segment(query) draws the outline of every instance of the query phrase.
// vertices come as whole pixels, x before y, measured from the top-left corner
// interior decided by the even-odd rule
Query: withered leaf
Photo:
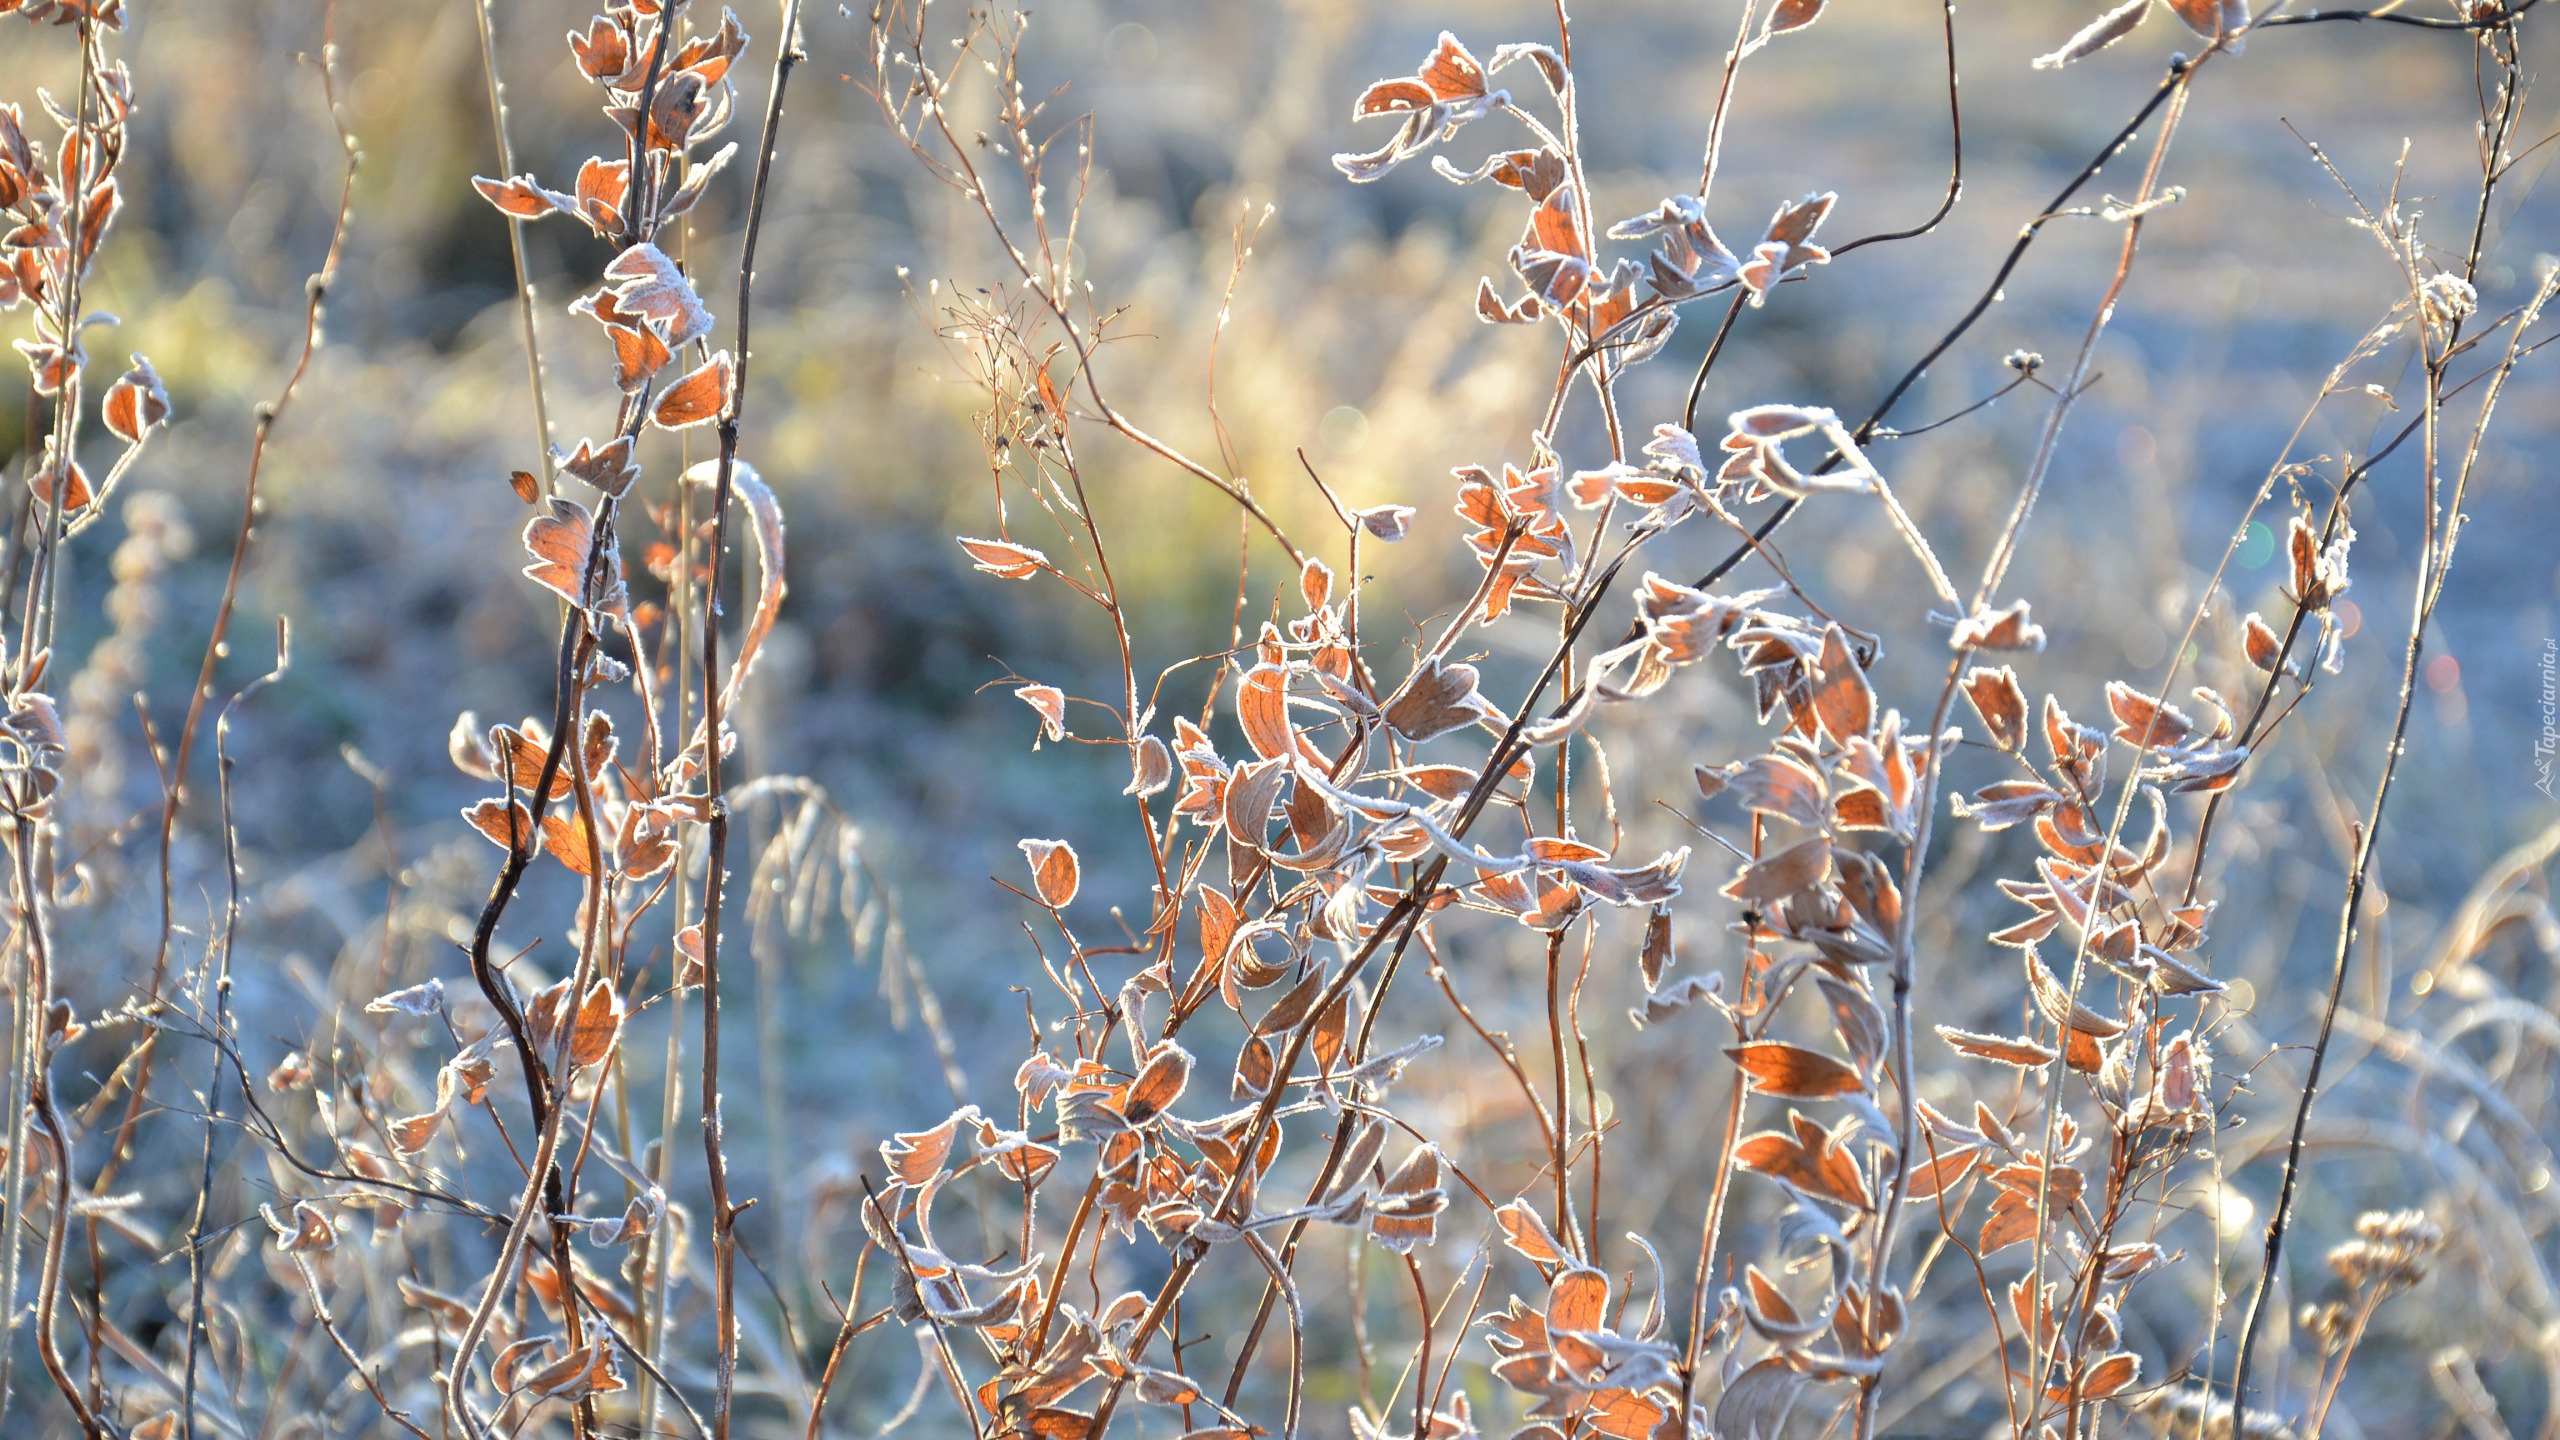
[[[1535,1263],[1544,1264],[1560,1263],[1565,1257],[1562,1248],[1532,1206],[1524,1199],[1516,1199],[1495,1210],[1494,1216],[1509,1246]]]
[[[2016,752],[2024,745],[2027,734],[2027,704],[2013,667],[2003,666],[1996,669],[1975,667],[1968,670],[1962,680],[1963,689],[1976,712],[1984,722],[1994,742],[2003,750]]]
[[[1166,1111],[1183,1092],[1193,1065],[1193,1057],[1179,1046],[1166,1041],[1130,1083],[1122,1107],[1123,1116],[1133,1125],[1143,1124]]]
[[[1132,778],[1121,794],[1142,797],[1151,797],[1167,788],[1172,778],[1173,764],[1169,749],[1161,739],[1151,735],[1142,737],[1132,751]]]
[[[1401,541],[1406,536],[1416,512],[1414,507],[1390,504],[1377,506],[1356,513],[1362,527],[1372,536],[1389,543]]]
[[[2243,630],[2244,648],[2250,663],[2261,671],[2273,673],[2282,661],[2283,646],[2281,639],[2257,612],[2251,612],[2245,618]]]
[[[591,984],[579,1006],[570,1040],[568,1059],[573,1066],[587,1066],[601,1063],[611,1051],[622,1024],[624,1011],[620,995],[609,980],[599,979]]]
[[[975,1107],[964,1107],[933,1128],[920,1132],[900,1132],[880,1144],[880,1153],[892,1176],[909,1188],[922,1189],[942,1173],[960,1124],[977,1118]]]
[[[2055,1058],[2055,1052],[2028,1039],[2013,1039],[1966,1031],[1952,1026],[1940,1025],[1935,1028],[1939,1036],[1960,1053],[1975,1058],[1991,1060],[2023,1068],[2036,1068],[2050,1063]]]
[[[381,995],[368,1002],[364,1008],[367,1014],[401,1014],[422,1017],[438,1014],[445,1005],[445,993],[441,980],[431,978],[425,982]]]
[[[100,417],[108,430],[129,445],[139,444],[148,432],[166,421],[172,408],[165,388],[146,358],[132,355],[133,367],[117,380],[101,402]]]
[[[651,416],[660,427],[672,430],[702,425],[718,418],[726,404],[732,383],[733,364],[728,350],[716,351],[704,364],[685,375],[664,391]]]
[[[526,523],[523,545],[536,562],[522,573],[579,608],[619,610],[622,598],[619,556],[609,549],[600,556],[595,553],[591,518],[586,508],[565,497],[553,496],[547,512]]]
[[[957,541],[969,555],[976,569],[1005,579],[1027,579],[1048,565],[1047,557],[1039,550],[1005,541],[958,536]]]
[[[1950,647],[1957,650],[1982,649],[2001,651],[2031,650],[2042,651],[2046,643],[2046,631],[2031,622],[2031,603],[2022,599],[2000,609],[1981,611],[1958,622],[1950,639]]]
[[[1788,33],[1809,26],[1823,13],[1825,0],[1779,0],[1770,17],[1768,28],[1770,34]]]
[[[1240,679],[1237,702],[1238,721],[1257,756],[1267,759],[1296,752],[1296,732],[1287,712],[1287,669],[1273,665],[1256,665]]]
[[[1787,819],[1809,828],[1820,828],[1828,808],[1827,785],[1819,773],[1791,757],[1774,752],[1766,752],[1745,758],[1724,772],[1724,777],[1747,809]]]
[[[2195,723],[2182,712],[2121,682],[2109,682],[2106,693],[2110,708],[2118,723],[2113,737],[2137,748],[2172,748],[2184,742],[2195,730]]]
[[[1832,866],[1831,843],[1828,836],[1818,834],[1746,866],[1721,892],[1750,906],[1764,906],[1814,887],[1830,876]]]
[[[1389,724],[1407,739],[1418,741],[1429,739],[1486,719],[1499,719],[1499,712],[1478,692],[1479,674],[1473,665],[1427,659],[1410,675],[1383,710]]]
[[[573,197],[543,189],[529,173],[502,180],[476,176],[472,178],[473,187],[503,213],[516,218],[537,219],[559,211],[574,211],[577,203]]]
[[[1073,901],[1079,887],[1080,871],[1078,859],[1071,845],[1061,840],[1026,839],[1018,842],[1017,848],[1024,853],[1033,873],[1036,893],[1043,904],[1054,910],[1064,908]]]
[[[1865,1090],[1865,1083],[1852,1067],[1830,1056],[1778,1041],[1758,1041],[1725,1048],[1725,1052],[1750,1078],[1755,1091],[1788,1098],[1816,1099]]]
[[[606,494],[618,497],[626,492],[640,472],[635,457],[636,435],[619,435],[602,446],[584,437],[573,452],[562,453],[556,446],[551,452],[564,472],[591,485]],[[518,472],[523,477],[517,483],[518,493],[531,504],[538,496],[539,486],[531,476]]]
[[[2102,50],[2131,33],[2148,13],[2152,0],[2129,0],[2124,4],[2109,11],[2073,36],[2055,51],[2035,59],[2031,64],[2038,69],[2057,68]]]
[[[1866,736],[1873,726],[1875,705],[1873,692],[1839,625],[1827,626],[1819,661],[1821,679],[1812,699],[1821,728],[1837,744],[1845,744],[1852,736]]]
[[[529,809],[522,803],[494,798],[483,800],[461,812],[471,826],[504,849],[520,849],[534,834],[535,828]]]
[[[2134,1383],[2140,1375],[2140,1357],[2130,1352],[2116,1352],[2094,1362],[2082,1373],[2076,1398],[2082,1402],[2109,1398]],[[2051,1400],[2062,1401],[2074,1398],[2071,1385],[2048,1386],[2047,1395]]]
[[[1016,688],[1013,694],[1038,713],[1042,721],[1043,732],[1047,739],[1056,741],[1065,739],[1065,695],[1057,687],[1041,684],[1031,684]]]

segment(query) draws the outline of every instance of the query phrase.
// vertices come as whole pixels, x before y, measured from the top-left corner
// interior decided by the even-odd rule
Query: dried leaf
[[[1478,692],[1479,675],[1474,665],[1425,660],[1404,683],[1383,709],[1388,723],[1408,740],[1423,741],[1486,719],[1499,719],[1499,712]]]
[[[1193,1065],[1193,1057],[1179,1046],[1166,1041],[1130,1083],[1121,1107],[1123,1116],[1133,1125],[1143,1124],[1166,1111],[1183,1092]]]
[[[2244,621],[2243,634],[2245,652],[2251,664],[2263,672],[2273,673],[2282,661],[2283,653],[2282,640],[2257,612],[2250,612]]]
[[[1825,0],[1779,0],[1769,19],[1768,29],[1771,34],[1787,33],[1804,28],[1818,19],[1824,8]]]
[[[2005,751],[2018,752],[2025,743],[2028,726],[2026,701],[2013,668],[2002,665],[1997,670],[1979,666],[1968,670],[1962,680],[1963,689],[1976,712],[1984,722],[1995,744]]]
[[[1154,736],[1144,736],[1132,750],[1132,778],[1121,794],[1142,797],[1151,797],[1167,788],[1172,778],[1173,764],[1169,750],[1162,740]]]
[[[2013,1039],[1976,1033],[1941,1024],[1935,1028],[1939,1036],[1960,1053],[1975,1058],[1990,1060],[2023,1068],[2035,1068],[2051,1063],[2056,1053],[2026,1038]]]
[[[1875,719],[1875,696],[1839,625],[1827,626],[1819,661],[1821,679],[1813,695],[1814,711],[1823,730],[1837,744],[1846,744],[1850,738],[1867,736]]]
[[[536,219],[561,211],[574,211],[577,203],[573,197],[543,189],[529,173],[502,180],[476,176],[472,178],[473,187],[503,213],[515,218]]]
[[[110,432],[129,445],[139,444],[149,431],[166,422],[172,408],[164,386],[146,358],[134,354],[133,367],[115,382],[101,402],[100,418]]]
[[[676,430],[708,423],[719,417],[727,402],[733,378],[733,363],[727,350],[716,351],[704,364],[679,379],[662,394],[651,416],[661,428]]]
[[[1059,741],[1065,739],[1065,695],[1057,687],[1040,684],[1029,684],[1013,690],[1013,695],[1035,710],[1042,720],[1043,733],[1049,741]]]
[[[1515,1199],[1493,1212],[1509,1246],[1536,1264],[1560,1263],[1565,1257],[1562,1248],[1533,1207],[1524,1199]]]
[[[1077,857],[1071,845],[1061,840],[1026,839],[1018,842],[1018,848],[1024,853],[1033,873],[1036,893],[1043,904],[1054,910],[1063,909],[1073,901],[1079,887],[1080,869]]]
[[[1865,1083],[1851,1066],[1824,1054],[1778,1041],[1758,1041],[1725,1048],[1725,1053],[1750,1077],[1754,1089],[1762,1093],[1789,1098],[1816,1099],[1865,1090]]]
[[[976,569],[1005,579],[1027,579],[1048,565],[1047,557],[1039,550],[1002,540],[987,540],[961,536],[956,539],[969,555]]]
[[[2074,35],[2055,51],[2035,59],[2032,63],[2036,69],[2057,68],[2096,53],[2130,34],[2147,14],[2152,0],[2129,0],[2124,4],[2108,12]]]

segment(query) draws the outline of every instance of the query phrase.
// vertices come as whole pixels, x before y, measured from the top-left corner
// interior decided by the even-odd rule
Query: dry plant
[[[978,391],[990,493],[967,562],[1091,609],[1116,648],[1117,683],[1083,696],[1029,674],[1008,681],[1048,740],[1125,754],[1118,815],[1059,814],[1067,838],[1027,838],[1014,1098],[962,1103],[810,1202],[797,1284],[751,1253],[723,1115],[723,974],[836,912],[928,1023],[956,1099],[968,1080],[853,819],[814,782],[736,775],[734,714],[786,596],[784,518],[744,452],[758,242],[802,35],[786,0],[758,116],[742,125],[747,28],[682,0],[619,0],[568,37],[603,106],[602,148],[559,188],[516,170],[490,10],[475,4],[503,174],[474,182],[508,226],[543,451],[511,478],[526,507],[522,574],[559,602],[549,715],[453,723],[453,762],[487,789],[462,819],[497,848],[461,953],[395,940],[307,979],[306,1048],[264,1064],[231,993],[244,888],[229,742],[274,666],[213,711],[214,803],[189,809],[189,780],[259,514],[268,443],[319,340],[336,244],[314,278],[291,380],[258,412],[228,582],[182,719],[164,738],[143,708],[159,778],[156,957],[147,988],[85,1017],[67,997],[58,913],[98,902],[85,857],[133,832],[73,803],[105,783],[112,696],[137,684],[156,577],[192,537],[147,495],[130,498],[116,629],[62,693],[49,689],[64,550],[104,514],[170,403],[146,361],[106,387],[89,438],[84,334],[110,323],[83,298],[138,100],[115,57],[119,0],[0,0],[77,47],[70,102],[0,109],[1,297],[31,324],[32,435],[4,561],[12,1002],[5,1276],[14,1338],[23,1330],[45,1384],[0,1374],[0,1418],[89,1437],[805,1433],[828,1429],[859,1341],[900,1325],[926,1364],[912,1395],[860,1397],[909,1422],[976,1437],[1176,1433],[1527,1440],[1884,1433],[1958,1378],[1996,1395],[1997,1430],[2060,1440],[2131,1422],[2168,1436],[2320,1434],[2385,1303],[2418,1287],[2448,1243],[2449,1215],[2367,1214],[2295,1337],[2282,1287],[2333,1038],[2340,1029],[2460,1093],[2508,1170],[2455,1143],[2471,1193],[2530,1194],[2546,1145],[2506,1095],[2559,1051],[2547,1010],[2499,992],[2483,961],[2514,921],[2560,931],[2530,897],[2558,838],[2510,859],[2432,952],[2421,994],[2444,991],[2478,1011],[2430,1033],[2346,1007],[2390,789],[2486,436],[2560,275],[2505,314],[2476,285],[2524,105],[2519,30],[2533,1],[2475,0],[2453,17],[2171,0],[2198,47],[2020,227],[1955,315],[1859,419],[1838,395],[1733,395],[1708,406],[1728,344],[1866,247],[1931,233],[1964,190],[1958,24],[1944,5],[1944,202],[1910,228],[1838,241],[1830,192],[1732,197],[1718,186],[1740,75],[1824,17],[1823,0],[1745,0],[1718,72],[1697,187],[1614,221],[1594,210],[1575,45],[1560,3],[1551,38],[1480,56],[1449,34],[1352,111],[1394,131],[1377,150],[1334,157],[1349,184],[1451,183],[1519,192],[1511,273],[1471,298],[1553,346],[1544,402],[1454,470],[1455,571],[1419,560],[1398,578],[1429,619],[1387,618],[1362,599],[1396,549],[1437,532],[1414,503],[1354,506],[1309,463],[1315,534],[1245,474],[1205,386],[1212,454],[1193,453],[1114,399],[1110,357],[1128,325],[1083,271],[1078,226],[1093,177],[1093,125],[1055,116],[1022,71],[1030,15],[889,0],[870,15],[864,77],[887,127],[983,223],[1000,273],[927,278],[918,303]],[[2322,380],[2231,527],[2282,513],[2286,608],[2230,615],[2216,579],[2162,673],[2031,699],[2045,636],[2011,571],[2033,525],[2151,217],[2185,193],[2167,182],[2196,88],[2324,21],[2436,32],[2404,39],[2471,47],[2481,82],[2477,188],[2446,242],[2396,179],[2374,197],[2331,174],[2389,262],[2364,338]],[[2218,972],[2211,841],[2259,757],[2343,665],[2353,527],[2378,506],[2415,506],[2396,708],[2339,896],[2330,984],[2315,1030],[2270,1042]],[[1240,517],[1229,643],[1153,668],[1093,457],[1108,446],[1202,483]],[[1674,1107],[1711,1146],[1711,1182],[1651,1234],[1607,1222],[1662,1140],[1617,1113],[1585,987],[1605,966],[1640,979],[1633,1023],[1714,1047],[1731,1071],[1720,1102]],[[1915,385],[1974,330],[2039,238],[2064,223],[2110,227],[2113,263],[2070,351],[1947,417],[1897,421]],[[1693,844],[1638,848],[1620,802],[1651,777],[1613,772],[1604,737],[1665,689],[1731,667],[1764,733],[1694,760]],[[1970,564],[1897,495],[1895,460],[1923,435],[2016,393],[2045,408],[2001,526]],[[553,342],[610,351],[610,394],[548,395],[521,227],[583,225],[614,253]],[[1936,609],[1860,619],[1780,546],[1872,505]],[[1920,918],[1996,891],[2010,1024],[1978,1032]],[[182,1239],[116,1190],[150,1130],[189,1136],[192,1205]],[[1624,415],[1629,375],[1701,304],[1713,335],[1676,415]],[[2188,1218],[2282,1134],[2262,1253],[2219,1254],[2219,1229]],[[677,226],[733,158],[746,174],[734,287],[717,286]],[[2323,406],[2378,394],[2408,417],[2369,454],[2297,452]],[[191,814],[219,847],[221,896],[200,932],[179,924],[171,854]],[[2428,1374],[2472,1433],[2504,1433],[2500,1398],[2458,1347]],[[1938,873],[1941,825],[2033,836],[2007,872]],[[2152,1],[2130,0],[2035,63],[2060,67],[2126,39]],[[1443,1066],[1513,1123],[1401,1105]],[[1731,552],[1692,579],[1645,564],[1683,525]],[[1143,881],[1112,899],[1078,845],[1143,858]],[[2088,194],[2119,152],[2142,158],[2129,198]],[[2489,1029],[2512,1037],[2487,1076],[2453,1041]],[[575,446],[550,445],[551,416],[611,415]],[[769,839],[732,853],[738,817],[770,816]],[[1897,698],[1888,647],[1927,656]]]

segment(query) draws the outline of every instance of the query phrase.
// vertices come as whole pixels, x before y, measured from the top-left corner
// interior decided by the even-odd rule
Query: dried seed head
[[[2394,1290],[2409,1288],[2425,1278],[2428,1258],[2443,1244],[2443,1230],[2421,1210],[2366,1212],[2356,1221],[2359,1238],[2336,1247],[2327,1256],[2329,1264],[2349,1286],[2361,1289],[2368,1285]]]

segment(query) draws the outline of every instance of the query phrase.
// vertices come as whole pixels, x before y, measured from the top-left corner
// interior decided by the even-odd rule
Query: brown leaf
[[[1237,713],[1239,724],[1256,755],[1266,759],[1293,754],[1297,748],[1294,726],[1288,717],[1286,693],[1287,670],[1275,665],[1258,665],[1244,674],[1238,686]]]
[[[2094,1362],[2082,1375],[2076,1397],[2081,1401],[2101,1400],[2114,1395],[2135,1382],[2140,1373],[2139,1357],[2131,1352],[2117,1352]],[[2054,1386],[2047,1389],[2048,1398],[2057,1401],[2073,1399],[2070,1386]]]
[[[1822,729],[1838,744],[1845,744],[1851,737],[1868,735],[1874,720],[1875,697],[1839,625],[1827,626],[1819,662],[1821,681],[1813,696],[1813,705]]]
[[[1197,903],[1199,930],[1205,963],[1214,964],[1224,959],[1234,939],[1241,916],[1230,897],[1214,886],[1205,883],[1199,888]]]
[[[966,1107],[927,1131],[897,1133],[879,1146],[880,1152],[891,1174],[896,1180],[913,1189],[922,1189],[941,1174],[962,1121],[976,1118],[974,1107]]]
[[[2156,698],[2135,690],[2121,682],[2109,682],[2106,692],[2110,708],[2118,723],[2113,737],[2137,748],[2170,748],[2179,745],[2195,732],[2195,723],[2182,712]]]
[[[1750,906],[1761,907],[1812,888],[1830,876],[1832,867],[1831,842],[1827,836],[1818,834],[1746,866],[1721,892]]]
[[[502,180],[476,176],[472,178],[473,187],[503,213],[516,218],[537,219],[559,211],[577,209],[573,197],[543,189],[529,173]]]
[[[574,808],[564,807],[544,815],[541,824],[544,849],[574,873],[591,878],[596,874],[595,852],[591,847],[591,833],[583,818]]]
[[[1931,1199],[1964,1177],[1982,1154],[1977,1147],[1961,1146],[1940,1151],[1931,1159],[1915,1167],[1910,1178],[1908,1196],[1914,1199]]]
[[[620,497],[639,476],[640,469],[635,457],[637,435],[619,435],[599,448],[591,439],[582,438],[575,451],[564,454],[555,447],[551,451],[562,471],[612,496]],[[529,474],[518,483],[518,491],[531,503],[537,495],[525,493],[530,488],[538,493],[538,485]]]
[[[2056,1053],[2026,1038],[2012,1039],[1966,1031],[1952,1026],[1940,1025],[1935,1028],[1942,1039],[1961,1054],[2024,1068],[2035,1068],[2051,1063]]]
[[[309,1201],[297,1201],[292,1212],[292,1222],[289,1226],[278,1219],[271,1209],[263,1209],[264,1218],[278,1236],[277,1249],[287,1253],[322,1252],[334,1249],[339,1239],[337,1232],[325,1213]]]
[[[1568,1263],[1553,1279],[1545,1314],[1549,1332],[1561,1330],[1593,1331],[1606,1328],[1610,1287],[1606,1276],[1598,1270]]]
[[[1957,650],[1984,649],[1999,651],[2044,650],[2047,632],[2031,622],[2031,603],[2023,599],[1997,610],[1983,610],[1957,623],[1950,639],[1950,647]]]
[[[1509,1246],[1535,1263],[1544,1264],[1558,1263],[1565,1258],[1562,1248],[1534,1209],[1523,1199],[1516,1199],[1493,1212]]]
[[[708,423],[718,418],[727,402],[733,378],[733,363],[726,349],[715,352],[704,364],[679,379],[663,393],[651,416],[661,428],[676,430]]]
[[[1080,866],[1072,846],[1065,841],[1033,839],[1018,841],[1018,848],[1024,853],[1033,873],[1036,893],[1043,904],[1054,910],[1063,909],[1073,901],[1080,884]]]
[[[1300,574],[1301,594],[1310,612],[1324,609],[1330,600],[1334,579],[1333,570],[1319,559],[1309,555],[1303,563]]]
[[[1780,0],[1770,16],[1768,29],[1771,34],[1787,33],[1806,27],[1818,19],[1824,8],[1824,0]]]
[[[101,404],[101,419],[110,432],[129,445],[138,444],[150,430],[164,423],[171,411],[170,400],[157,374],[145,358],[135,354],[133,368],[120,377],[108,391]]]
[[[1747,809],[1773,815],[1816,830],[1821,826],[1828,809],[1827,786],[1819,773],[1792,758],[1773,751],[1747,757],[1724,772],[1727,780]]]
[[[2013,667],[2003,666],[1996,669],[1975,667],[1967,671],[1962,682],[1964,690],[1975,711],[1983,720],[1994,741],[2001,749],[2014,752],[2024,745],[2027,733],[2027,704]]]
[[[1039,550],[1002,540],[987,540],[961,536],[956,539],[969,555],[976,569],[1005,579],[1028,579],[1048,564],[1047,557]]]
[[[1851,1066],[1822,1053],[1776,1041],[1758,1041],[1725,1048],[1725,1052],[1751,1079],[1753,1088],[1761,1093],[1790,1098],[1816,1099],[1865,1090],[1865,1083]]]
[[[1031,684],[1016,688],[1012,694],[1039,713],[1046,739],[1056,741],[1065,739],[1065,695],[1057,687],[1039,684]]]
[[[1185,1089],[1193,1064],[1193,1057],[1178,1045],[1166,1041],[1131,1082],[1122,1105],[1122,1114],[1133,1125],[1143,1124],[1166,1111]]]
[[[573,1067],[600,1064],[612,1050],[623,1020],[623,1006],[619,993],[609,980],[598,979],[590,985],[578,1010],[570,1040],[568,1059]]]
[[[1479,674],[1473,665],[1426,660],[1410,675],[1383,710],[1389,725],[1408,739],[1420,742],[1485,719],[1499,718],[1499,712],[1478,692]]]
[[[414,1155],[424,1150],[431,1141],[443,1118],[442,1111],[431,1111],[422,1114],[395,1120],[389,1127],[389,1134],[395,1149],[404,1155]]]
[[[494,843],[511,850],[519,848],[533,836],[535,829],[529,809],[522,803],[493,798],[481,801],[461,812],[467,822]]]
[[[593,535],[589,511],[566,497],[551,497],[548,512],[529,521],[524,532],[524,546],[535,562],[522,573],[580,608],[620,610],[622,589],[618,555],[609,550],[593,568],[594,574],[589,584],[589,567],[594,556]]]
[[[2252,665],[2264,672],[2273,673],[2281,662],[2283,654],[2282,640],[2257,612],[2250,612],[2244,621],[2243,634],[2245,652]]]
[[[1640,972],[1648,992],[1658,989],[1663,975],[1674,958],[1674,943],[1672,911],[1668,904],[1656,905],[1650,914],[1639,958]]]
[[[1168,748],[1161,739],[1151,735],[1141,737],[1132,752],[1132,778],[1121,794],[1142,797],[1151,797],[1169,786],[1173,772],[1173,762]]]
[[[1239,766],[1227,785],[1222,816],[1229,838],[1236,844],[1258,851],[1264,843],[1271,811],[1277,801],[1280,787],[1288,777],[1290,761],[1285,757],[1275,757]]]

